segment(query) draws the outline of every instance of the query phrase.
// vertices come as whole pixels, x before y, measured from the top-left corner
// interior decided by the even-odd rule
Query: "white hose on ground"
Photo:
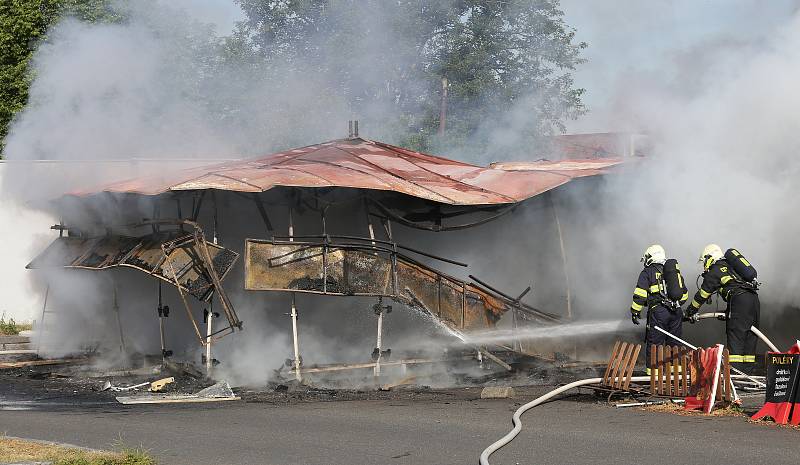
[[[574,382],[558,388],[543,395],[519,407],[513,415],[512,420],[514,426],[512,430],[504,436],[484,449],[480,456],[479,461],[480,465],[489,465],[489,456],[512,441],[518,435],[522,428],[521,419],[521,415],[528,410],[541,404],[559,394],[571,389],[590,384],[600,383],[603,378],[589,378]],[[642,382],[641,381],[650,381],[650,376],[633,376],[630,381]],[[750,377],[739,375],[731,375],[733,379],[749,378]]]
[[[480,465],[489,465],[489,456],[512,441],[518,435],[522,428],[521,419],[521,415],[528,410],[543,403],[557,395],[574,388],[590,384],[600,383],[603,378],[589,378],[582,380],[576,381],[558,388],[543,395],[530,402],[523,405],[517,409],[513,415],[512,420],[514,426],[512,430],[500,439],[487,447],[480,455]],[[650,376],[640,376],[638,377],[632,377],[630,381],[650,381]]]

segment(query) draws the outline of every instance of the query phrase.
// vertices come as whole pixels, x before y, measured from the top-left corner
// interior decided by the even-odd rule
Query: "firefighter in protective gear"
[[[757,291],[757,282],[747,282],[740,277],[725,257],[720,247],[715,244],[709,244],[703,250],[700,257],[704,269],[702,283],[686,312],[690,315],[696,315],[703,304],[710,302],[713,294],[718,293],[727,304],[726,321],[727,347],[730,353],[730,360],[733,366],[747,373],[752,373],[756,358],[757,336],[750,331],[750,326],[759,326],[760,310],[760,303]]]
[[[651,328],[651,326],[657,326],[678,337],[682,336],[682,326],[683,314],[680,306],[688,300],[688,292],[679,271],[677,271],[677,284],[679,288],[677,292],[677,299],[671,299],[668,295],[664,275],[664,265],[667,260],[664,249],[661,245],[655,244],[647,248],[641,260],[645,265],[639,276],[633,295],[633,301],[630,309],[633,323],[638,325],[643,310],[647,308],[647,328],[645,334],[646,349],[645,354],[648,364],[648,375],[650,371],[650,346],[655,345],[682,345],[679,341],[669,338],[664,334]]]

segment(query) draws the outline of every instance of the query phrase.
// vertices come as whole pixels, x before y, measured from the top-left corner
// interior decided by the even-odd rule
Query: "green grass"
[[[0,463],[8,463],[42,461],[51,462],[55,465],[157,465],[156,461],[145,450],[124,448],[120,452],[92,451],[24,440],[0,437]]]

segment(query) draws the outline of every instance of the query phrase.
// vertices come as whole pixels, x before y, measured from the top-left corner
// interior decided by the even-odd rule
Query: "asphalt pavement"
[[[519,404],[532,398],[532,393],[522,398],[498,400],[465,399],[457,396],[415,400],[362,400],[300,403],[234,402],[211,404],[125,406],[107,403],[73,405],[8,403],[0,400],[0,431],[8,435],[69,443],[91,448],[145,447],[164,465],[195,464],[350,464],[475,464],[482,449],[510,430],[512,413]],[[800,429],[752,423],[741,417],[684,416],[635,408],[616,409],[587,396],[572,396],[537,407],[523,416],[523,431],[512,443],[492,456],[492,464],[690,464],[784,464],[800,462]]]

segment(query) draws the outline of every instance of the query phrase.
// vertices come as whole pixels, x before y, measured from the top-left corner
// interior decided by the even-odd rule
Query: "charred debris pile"
[[[217,366],[219,339],[250,329],[239,309],[246,308],[258,327],[273,318],[291,317],[290,353],[277,355],[284,361],[270,377],[279,391],[287,382],[312,384],[323,379],[328,385],[359,380],[374,386],[409,383],[426,384],[432,373],[480,364],[501,373],[512,373],[520,367],[575,366],[574,354],[555,354],[521,341],[473,346],[467,337],[471,332],[492,330],[500,324],[512,328],[551,325],[571,318],[569,303],[553,312],[533,307],[523,301],[530,289],[510,290],[491,276],[473,277],[469,264],[443,256],[428,244],[430,235],[446,235],[484,225],[513,212],[519,204],[579,177],[597,175],[622,162],[619,157],[501,164],[481,167],[352,136],[256,158],[173,170],[94,187],[82,186],[58,199],[58,237],[28,265],[48,280],[67,269],[93,270],[128,269],[140,271],[112,280],[113,306],[97,305],[97,312],[118,312],[120,363],[130,365],[133,352],[144,351],[136,339],[148,339],[139,325],[133,332],[119,321],[119,307],[131,306],[159,332],[162,362],[175,358],[163,326],[173,312],[187,317],[187,334],[193,334],[204,370],[210,376],[237,362],[234,350]],[[360,298],[364,319],[373,318],[372,348],[361,349],[364,359],[339,361],[318,356],[319,344],[307,345],[301,316],[310,309],[302,307],[300,295],[315,295],[330,314]],[[386,318],[393,309],[415,312],[425,328],[418,339],[446,340],[445,349],[438,352],[412,347],[388,349],[382,340]],[[42,344],[56,331],[59,303],[53,296],[43,310],[40,328]],[[461,381],[489,381],[494,375],[466,370]],[[334,335],[341,329],[333,315],[326,326],[313,331]]]

